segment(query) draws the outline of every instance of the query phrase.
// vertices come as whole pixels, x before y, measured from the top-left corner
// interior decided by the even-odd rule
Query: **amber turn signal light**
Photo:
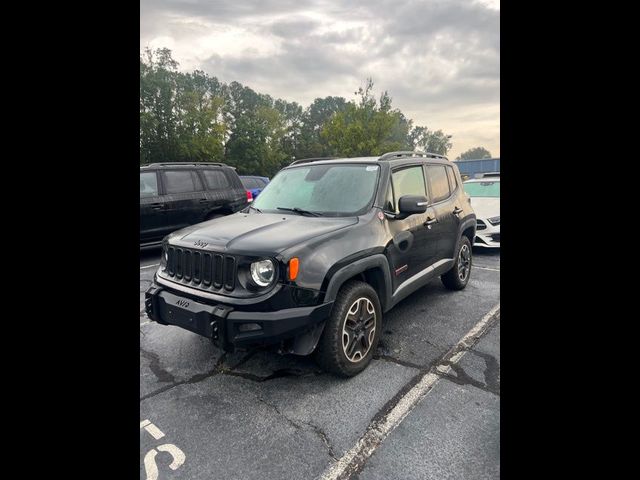
[[[299,268],[299,259],[296,257],[290,258],[289,265],[288,279],[292,281],[295,280],[298,274]]]

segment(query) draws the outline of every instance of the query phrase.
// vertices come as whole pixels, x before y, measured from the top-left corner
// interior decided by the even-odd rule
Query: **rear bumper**
[[[305,332],[316,324],[326,319],[330,314],[333,302],[325,303],[315,306],[291,308],[275,311],[243,311],[229,305],[205,303],[171,292],[154,283],[145,293],[145,307],[147,315],[151,320],[163,325],[175,325],[206,337],[210,338],[222,348],[232,352],[236,347],[245,348],[252,346],[276,344]]]

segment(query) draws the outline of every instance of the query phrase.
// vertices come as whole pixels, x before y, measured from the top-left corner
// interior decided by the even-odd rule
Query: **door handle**
[[[155,204],[151,204],[151,208],[155,210],[162,210],[166,208],[165,204],[159,203],[153,203]]]
[[[437,218],[430,219],[432,218],[428,217],[427,221],[425,221],[423,225],[425,226],[429,226],[433,224],[438,222]]]
[[[453,211],[454,216],[455,215],[458,215],[463,212],[463,209],[460,208],[456,206]]]

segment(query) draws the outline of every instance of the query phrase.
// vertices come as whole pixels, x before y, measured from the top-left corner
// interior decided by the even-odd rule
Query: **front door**
[[[391,272],[395,291],[400,285],[432,264],[437,253],[437,244],[431,222],[435,219],[435,212],[428,207],[426,212],[421,214],[414,214],[404,219],[388,219],[388,227],[393,239],[388,251],[392,267]],[[422,164],[405,166],[392,171],[386,209],[391,210],[393,214],[398,214],[398,199],[404,195],[419,195],[428,197]]]

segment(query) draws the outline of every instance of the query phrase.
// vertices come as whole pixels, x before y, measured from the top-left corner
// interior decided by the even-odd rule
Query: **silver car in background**
[[[491,175],[481,178],[475,178],[463,182],[463,187],[470,199],[471,204],[476,214],[477,220],[477,226],[474,246],[500,248],[500,177]]]

